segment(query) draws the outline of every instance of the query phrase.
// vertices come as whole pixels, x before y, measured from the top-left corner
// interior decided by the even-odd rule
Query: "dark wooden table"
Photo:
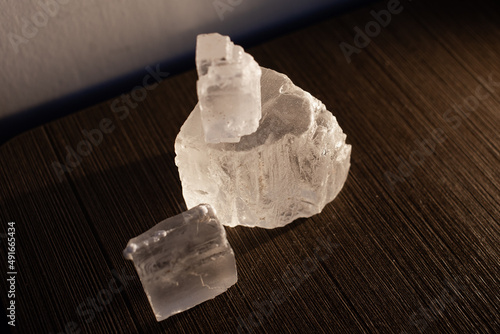
[[[342,41],[354,46],[355,26],[363,28],[374,19],[369,11],[387,9],[387,2],[322,22],[250,49],[259,64],[287,74],[295,83],[321,100],[334,113],[353,147],[350,175],[340,195],[319,214],[275,230],[252,228],[227,228],[228,238],[236,254],[239,280],[227,293],[157,324],[131,262],[122,259],[122,251],[128,240],[166,218],[186,210],[172,148],[177,132],[196,103],[195,70],[167,79],[150,90],[136,90],[128,103],[120,97],[25,133],[0,147],[0,269],[3,277],[10,277],[7,258],[8,222],[15,222],[15,298],[8,298],[9,284],[1,284],[0,295],[4,310],[15,300],[15,333],[246,333],[342,333],[346,332],[415,333],[500,333],[500,226],[500,148],[500,4],[495,1],[482,0],[477,2],[433,1],[403,1],[400,14],[393,14],[390,23],[378,30],[371,24],[371,43],[353,53],[349,64],[339,45]],[[86,149],[84,129],[94,134],[94,144]],[[69,149],[79,155],[67,157]]]

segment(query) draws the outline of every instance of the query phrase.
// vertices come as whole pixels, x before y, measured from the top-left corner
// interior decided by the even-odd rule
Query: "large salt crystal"
[[[203,204],[174,217],[164,220],[146,232],[130,240],[123,254],[126,259],[133,260],[134,264],[157,320],[160,321],[210,299],[224,292],[237,281],[236,264],[234,254],[227,240],[224,228],[218,220],[213,209],[208,205]]]
[[[203,136],[201,102],[194,109],[182,127],[175,141],[176,161],[179,171],[185,200],[188,207],[193,207],[201,203],[210,203],[215,209],[222,223],[231,226],[241,225],[273,228],[285,225],[300,217],[308,217],[321,212],[324,206],[335,198],[345,183],[350,165],[351,146],[345,143],[346,136],[333,116],[320,101],[293,84],[287,76],[262,67],[262,117],[257,131],[244,137],[237,143],[206,143]]]
[[[229,37],[215,33],[199,35],[197,39],[196,61],[199,78],[197,85],[200,111],[206,143],[239,142],[242,136],[251,134],[257,130],[261,116],[261,89],[260,85],[261,69],[252,56],[244,52],[243,48],[232,43]]]

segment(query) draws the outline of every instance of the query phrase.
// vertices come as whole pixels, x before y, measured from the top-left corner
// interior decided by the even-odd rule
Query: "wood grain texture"
[[[8,221],[16,221],[17,264],[16,333],[58,333],[74,326],[82,333],[327,333],[491,333],[500,332],[500,137],[500,5],[494,1],[484,0],[472,3],[418,1],[402,2],[404,9],[348,64],[338,45],[342,42],[353,44],[355,26],[362,27],[372,19],[369,11],[385,9],[386,3],[328,20],[248,50],[262,66],[287,74],[293,82],[323,101],[337,118],[353,148],[350,174],[342,192],[322,213],[275,230],[252,228],[227,228],[228,237],[237,257],[239,282],[221,296],[157,324],[132,264],[121,257],[127,241],[160,221],[186,210],[174,157],[173,144],[179,129],[197,101],[194,70],[165,80],[127,114],[113,112],[113,100],[33,130],[0,147],[0,233],[5,233]],[[97,128],[104,117],[110,119],[114,128],[61,182],[52,167],[53,162],[65,163],[68,146],[76,150],[83,137],[82,131]],[[0,272],[7,273],[5,237],[1,239]],[[0,286],[0,296],[5,310],[8,303],[6,285]]]

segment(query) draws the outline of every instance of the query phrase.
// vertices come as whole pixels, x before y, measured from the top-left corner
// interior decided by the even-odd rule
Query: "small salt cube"
[[[257,130],[262,115],[261,98],[261,88],[260,81],[262,72],[259,66],[252,56],[244,52],[243,48],[232,43],[229,37],[215,33],[199,35],[197,39],[196,60],[198,75],[197,89],[204,133],[206,143],[212,143],[229,142],[234,143],[239,142],[241,137],[253,133]]]
[[[224,228],[218,220],[212,207],[206,204],[201,204],[183,213],[165,220],[142,234],[130,240],[123,254],[126,259],[132,260],[154,312],[158,322],[215,297],[224,292],[237,281],[237,274],[234,254],[230,245],[227,240]]]

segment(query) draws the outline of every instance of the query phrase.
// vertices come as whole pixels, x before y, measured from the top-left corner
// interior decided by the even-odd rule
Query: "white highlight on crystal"
[[[130,240],[123,253],[125,258],[133,261],[147,296],[158,321],[162,321],[172,315],[181,312],[205,301],[211,299],[224,292],[237,281],[236,264],[234,254],[227,240],[224,228],[217,218],[211,206],[202,204],[179,215],[166,219],[142,234]]]
[[[260,84],[261,70],[257,63],[252,56],[244,52],[243,48],[232,43],[229,37],[215,33],[199,35],[197,39],[196,62],[199,79],[197,83],[197,90],[205,139],[206,143],[239,142],[241,137],[251,134],[257,130],[261,116],[261,88]]]
[[[204,120],[200,101],[183,125],[175,143],[176,161],[181,179],[184,198],[189,208],[202,203],[211,203],[223,224],[230,226],[240,225],[273,228],[283,226],[300,217],[308,217],[321,212],[325,205],[334,199],[343,187],[350,167],[351,146],[346,144],[346,137],[335,118],[318,99],[294,85],[287,76],[262,67],[262,116],[257,131],[240,139],[238,143],[207,143],[203,135]]]

